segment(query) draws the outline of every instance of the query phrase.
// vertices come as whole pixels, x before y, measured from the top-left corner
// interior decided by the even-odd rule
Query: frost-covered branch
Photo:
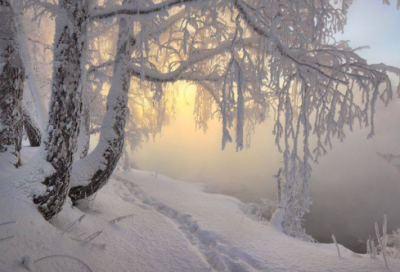
[[[190,80],[194,81],[213,80],[218,80],[219,76],[217,75],[210,75],[208,76],[200,75],[196,72],[184,72],[190,69],[195,64],[202,61],[215,57],[216,55],[223,54],[231,50],[232,42],[225,42],[215,48],[211,49],[203,50],[193,53],[187,60],[180,62],[178,68],[171,72],[167,73],[160,73],[156,71],[141,67],[133,65],[130,66],[130,70],[131,74],[135,76],[140,77],[142,72],[146,80],[158,82],[173,82],[179,80]],[[257,42],[257,39],[250,38],[244,41],[243,44],[245,45]]]
[[[147,6],[141,7],[135,5],[129,4],[119,6],[121,7],[116,7],[109,10],[103,10],[99,8],[91,12],[89,16],[92,20],[106,19],[114,16],[121,15],[129,15],[133,16],[144,15],[149,15],[154,13],[163,12],[170,8],[183,5],[187,3],[205,1],[203,0],[165,0],[165,1]]]

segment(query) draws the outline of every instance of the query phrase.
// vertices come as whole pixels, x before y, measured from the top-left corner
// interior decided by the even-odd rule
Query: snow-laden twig
[[[12,224],[15,224],[17,222],[15,221],[8,221],[10,222],[0,223],[0,227],[1,226]]]
[[[386,255],[386,250],[388,238],[387,231],[387,216],[385,213],[384,218],[383,229],[382,246],[383,257],[385,261],[386,268],[389,269],[387,262]]]
[[[0,238],[0,242],[6,240],[10,239],[14,237],[14,235],[12,235],[4,238]]]
[[[71,226],[66,229],[62,234],[65,234],[67,232],[78,222],[80,223],[82,220],[86,215],[84,214],[71,224]]]
[[[78,258],[67,255],[55,254],[57,255],[52,255],[43,257],[38,259],[34,261],[34,265],[35,264],[43,260],[51,258],[59,257],[72,259],[77,261],[83,265],[88,271],[93,272],[93,271],[85,262]]]
[[[386,268],[389,269],[386,257],[387,236],[387,217],[385,213],[384,218],[382,233],[382,236],[380,236],[379,229],[377,222],[375,224],[375,228],[378,241],[378,242],[380,245],[382,252],[383,260],[384,258]]]
[[[373,250],[371,246],[371,241],[369,238],[367,241],[367,252],[370,256],[370,258],[373,258]]]
[[[132,217],[136,214],[128,214],[130,215],[121,216],[109,221],[109,223],[114,224],[115,224],[120,221],[130,217]]]
[[[373,258],[376,259],[377,253],[377,246],[376,248],[375,243],[372,239],[371,244],[372,248]]]
[[[176,7],[184,4],[185,3],[195,2],[199,0],[167,0],[159,3],[144,7],[140,7],[131,5],[122,5],[109,10],[104,10],[98,9],[93,11],[89,16],[91,20],[107,19],[108,18],[119,15],[126,15],[135,16],[146,15],[150,14],[164,11],[169,8]]]
[[[85,240],[88,242],[92,241],[93,240],[97,237],[102,233],[102,231],[98,231],[88,236]]]
[[[334,242],[337,249],[338,255],[341,259],[341,257],[340,250],[338,246],[336,238],[334,234],[332,234],[332,238]]]
[[[72,240],[82,243],[83,245],[90,244],[92,246],[99,247],[97,248],[105,249],[106,245],[105,243],[96,243],[88,241],[84,239],[79,239],[79,236],[78,238],[70,237],[68,237]]]

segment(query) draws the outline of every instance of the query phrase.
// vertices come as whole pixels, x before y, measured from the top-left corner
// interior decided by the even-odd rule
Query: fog
[[[367,236],[374,234],[373,223],[382,221],[384,213],[388,215],[388,231],[400,228],[400,175],[395,168],[377,156],[377,152],[400,154],[400,104],[396,98],[388,107],[378,104],[376,119],[376,136],[372,139],[367,140],[368,129],[357,129],[353,132],[347,131],[347,139],[342,143],[334,141],[333,148],[313,168],[311,191],[314,202],[311,208],[311,213],[305,217],[305,226],[308,233],[321,242],[331,242],[331,234],[335,234],[339,242],[355,251],[362,252],[366,251],[365,241]],[[181,88],[178,100],[178,112],[174,119],[163,130],[160,136],[143,144],[141,149],[137,150],[133,156],[138,168],[156,172],[187,181],[205,183],[211,191],[235,196],[245,202],[257,202],[262,198],[275,199],[276,182],[273,176],[281,165],[282,157],[274,143],[274,138],[272,134],[273,119],[269,118],[264,124],[257,126],[255,135],[252,136],[251,147],[240,152],[236,152],[234,144],[228,145],[225,151],[221,151],[221,125],[218,120],[210,121],[207,133],[195,130],[195,124],[192,116],[194,100],[193,89]],[[371,49],[363,51],[359,54],[372,63],[384,63],[400,67],[400,11],[395,10],[393,3],[391,7],[383,6],[379,0],[358,0],[350,10],[348,24],[343,35],[338,35],[338,39],[351,40],[351,46],[371,45]]]
[[[398,210],[400,203],[400,173],[392,166],[378,156],[376,152],[400,154],[400,146],[398,142],[400,134],[400,123],[394,116],[400,116],[400,106],[397,100],[385,108],[382,104],[378,109],[376,134],[374,138],[367,140],[368,128],[347,133],[347,139],[342,143],[334,141],[333,148],[314,166],[311,184],[311,194],[314,201],[310,214],[306,216],[305,226],[308,232],[320,242],[330,242],[331,233],[335,233],[340,243],[360,252],[365,251],[365,245],[358,241],[374,234],[373,223],[382,221],[383,214],[387,213],[389,220],[389,230],[400,228],[400,214]],[[180,105],[180,112],[154,141],[147,142],[134,155],[134,159],[140,169],[153,171],[186,181],[205,183],[210,191],[234,196],[245,202],[258,202],[262,198],[275,199],[276,181],[273,177],[280,165],[282,157],[274,143],[272,132],[273,121],[271,117],[265,124],[258,126],[251,142],[251,147],[241,152],[236,152],[233,144],[221,152],[221,127],[217,120],[212,121],[206,135],[201,131],[195,131],[195,124],[190,114],[192,109],[190,104]],[[187,93],[186,100],[191,97]],[[184,100],[182,93],[180,99]]]

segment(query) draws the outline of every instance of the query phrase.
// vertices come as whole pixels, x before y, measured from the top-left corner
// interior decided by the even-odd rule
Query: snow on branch
[[[218,80],[219,76],[217,75],[200,75],[195,71],[190,73],[190,72],[184,73],[191,67],[195,64],[202,61],[209,59],[217,55],[226,53],[228,49],[231,50],[231,42],[225,42],[215,48],[211,49],[203,50],[193,53],[187,60],[181,62],[178,68],[171,72],[167,73],[160,73],[157,71],[133,65],[130,66],[131,74],[134,76],[140,77],[142,72],[144,73],[144,78],[147,80],[157,82],[171,82],[179,80],[187,80],[198,81],[209,80],[213,81]],[[252,38],[244,41],[243,43],[244,45],[253,43],[257,42],[257,39]]]
[[[93,272],[93,270],[82,260],[78,258],[72,256],[59,254],[54,254],[56,255],[51,255],[43,257],[38,259],[33,262],[35,264],[51,258],[64,258],[74,260],[81,264],[86,269],[91,272]]]
[[[167,0],[156,4],[151,5],[144,7],[140,7],[130,4],[123,5],[108,10],[104,10],[99,8],[91,12],[89,16],[92,20],[106,19],[114,16],[121,15],[129,15],[133,16],[144,15],[148,15],[154,13],[166,11],[168,9],[176,6],[180,6],[191,2],[202,1],[204,0]]]
[[[40,19],[44,16],[55,17],[57,13],[58,9],[58,4],[55,2],[51,3],[50,1],[44,0],[26,0],[25,2],[24,0],[25,9],[32,8],[34,11],[34,19],[38,19],[40,22]]]

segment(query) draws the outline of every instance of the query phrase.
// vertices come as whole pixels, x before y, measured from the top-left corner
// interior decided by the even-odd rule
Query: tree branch
[[[119,7],[114,8],[110,10],[97,9],[89,14],[89,18],[92,20],[97,20],[106,19],[114,16],[121,15],[128,15],[135,16],[146,15],[159,12],[165,11],[170,8],[182,5],[190,2],[203,1],[201,0],[167,0],[160,3],[145,7],[140,7],[129,5],[122,5]]]

